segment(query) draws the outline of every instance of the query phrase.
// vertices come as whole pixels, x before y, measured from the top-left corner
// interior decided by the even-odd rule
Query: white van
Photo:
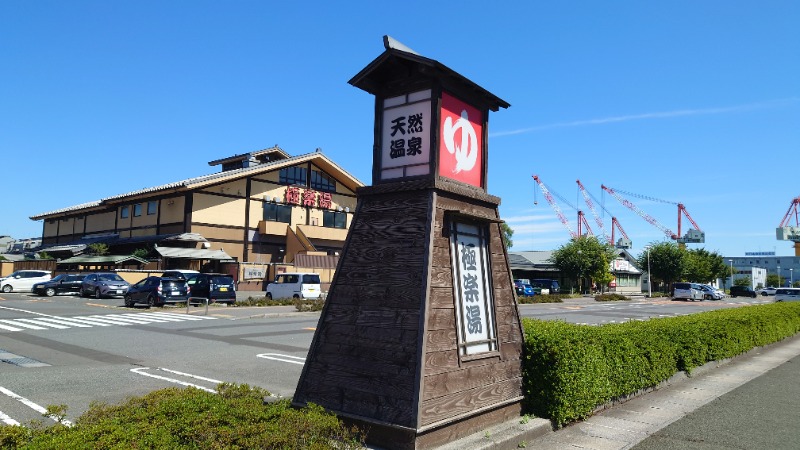
[[[319,274],[313,273],[285,273],[276,275],[275,280],[266,287],[266,297],[270,299],[289,298],[318,299],[321,294],[321,284]]]
[[[702,289],[699,284],[695,283],[680,282],[673,284],[673,296],[672,300],[680,299],[691,300],[693,301],[698,300],[703,300],[705,296],[705,293]]]

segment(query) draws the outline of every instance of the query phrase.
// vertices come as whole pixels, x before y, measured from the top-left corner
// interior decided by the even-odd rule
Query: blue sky
[[[577,178],[618,219],[634,243],[634,255],[646,244],[665,240],[664,234],[601,190],[601,184],[643,196],[683,203],[707,237],[705,244],[691,244],[731,257],[758,250],[793,256],[791,243],[775,240],[775,230],[795,196],[800,195],[796,164],[800,139],[800,1],[446,2],[86,1],[42,1],[8,0],[0,3],[0,145],[5,193],[0,222],[0,234],[22,239],[41,235],[42,224],[29,216],[215,171],[207,161],[277,145],[293,155],[320,149],[365,183],[371,184],[373,97],[346,82],[383,51],[382,35],[390,35],[422,55],[442,62],[512,105],[490,116],[488,193],[501,197],[500,215],[515,230],[513,251],[557,249],[569,236],[531,177],[537,174],[550,189],[585,211],[592,227],[600,233],[577,191]],[[676,232],[677,206],[629,196],[637,206]],[[560,200],[559,205],[576,230],[576,212]]]

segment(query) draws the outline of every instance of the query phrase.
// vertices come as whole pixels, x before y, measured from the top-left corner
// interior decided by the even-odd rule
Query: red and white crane
[[[601,188],[610,194],[622,204],[638,214],[649,223],[657,227],[669,238],[675,240],[682,246],[688,243],[701,243],[705,242],[705,234],[696,223],[690,215],[683,204],[628,192],[602,185]],[[630,201],[622,197],[619,193],[648,200],[676,205],[678,209],[678,230],[677,234],[673,232],[668,228],[663,225],[654,218],[640,209]],[[682,217],[685,216],[694,227],[689,229],[685,235],[681,236],[682,228]]]
[[[597,200],[584,186],[579,179],[576,181],[586,203],[593,215],[597,224],[600,228],[606,241],[617,248],[628,249],[632,247],[632,242],[624,230],[615,216],[608,211],[602,203],[597,201]],[[594,206],[594,202],[597,202],[604,212],[610,215],[612,221],[611,228],[611,235],[609,236],[605,229],[602,217],[599,215]],[[617,242],[615,239],[615,228],[617,228],[622,236]]]
[[[556,213],[562,223],[568,230],[572,238],[584,235],[583,228],[585,227],[587,235],[594,235],[587,221],[583,212],[577,208],[556,192],[550,190],[541,180],[538,175],[533,175],[534,180],[536,181],[545,197],[552,208]],[[562,201],[572,208],[577,211],[578,217],[578,229],[577,234],[572,228],[558,205],[552,195],[556,196]],[[534,203],[535,204],[539,203],[535,198]]]
[[[796,197],[792,201],[789,208],[780,223],[776,230],[777,240],[786,240],[794,242],[795,252],[795,256],[800,256],[800,213],[798,209],[800,206],[800,197]],[[792,217],[795,219],[792,221]]]

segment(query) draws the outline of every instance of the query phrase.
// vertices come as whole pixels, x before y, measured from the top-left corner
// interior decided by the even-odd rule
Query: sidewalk
[[[709,363],[702,367],[694,370],[690,378],[681,373],[676,375],[653,391],[635,397],[626,402],[614,405],[581,422],[553,431],[548,420],[533,418],[526,423],[521,419],[496,426],[438,448],[438,450],[475,449],[505,449],[528,448],[555,450],[574,448],[605,450],[628,449],[681,418],[716,399],[800,355],[800,334],[772,345],[756,349],[732,359]],[[782,414],[795,415],[800,411],[782,411]]]

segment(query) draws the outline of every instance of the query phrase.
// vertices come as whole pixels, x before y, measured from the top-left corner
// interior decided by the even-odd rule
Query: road
[[[121,299],[85,299],[65,295],[47,298],[20,293],[0,295],[0,423],[24,423],[41,418],[41,411],[49,405],[67,405],[67,420],[73,421],[95,401],[114,403],[166,387],[195,386],[211,390],[221,381],[262,387],[277,396],[290,397],[294,392],[320,313],[297,313],[293,307],[245,308],[211,307],[207,316],[204,308],[166,308],[124,308]],[[521,316],[580,323],[597,324],[688,314],[700,311],[769,302],[772,298],[738,299],[713,302],[673,302],[655,299],[629,302],[597,303],[590,299],[576,299],[557,304],[520,305]]]

